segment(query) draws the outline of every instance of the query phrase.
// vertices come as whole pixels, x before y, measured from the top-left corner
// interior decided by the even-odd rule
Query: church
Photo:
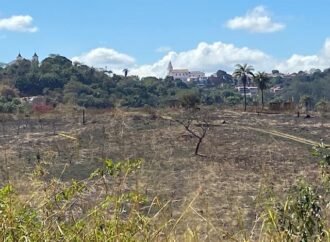
[[[201,79],[205,78],[205,73],[200,71],[190,71],[187,69],[174,69],[171,60],[168,65],[168,72],[167,76],[172,77],[175,79],[180,79],[180,80],[189,82],[190,81],[197,81]]]
[[[28,59],[23,58],[21,54],[19,53],[15,60],[9,63],[8,65],[13,65],[19,63],[21,61],[26,60]],[[40,65],[39,64],[39,58],[37,54],[35,52],[34,54],[31,59],[32,60],[30,60],[32,64]]]

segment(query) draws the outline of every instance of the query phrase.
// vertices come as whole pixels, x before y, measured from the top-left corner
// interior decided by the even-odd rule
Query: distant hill
[[[6,66],[6,63],[4,63],[0,62],[0,67],[2,67]]]
[[[219,70],[206,80],[187,82],[169,77],[164,78],[148,77],[141,78],[129,75],[117,75],[101,69],[97,69],[80,63],[74,63],[66,57],[58,55],[51,55],[39,63],[24,59],[11,63],[0,69],[0,85],[6,85],[15,89],[13,93],[20,97],[39,96],[46,96],[50,103],[67,103],[84,107],[103,108],[110,108],[114,106],[137,107],[143,107],[148,106],[153,107],[164,106],[189,105],[193,106],[197,104],[212,105],[224,104],[232,106],[242,103],[242,95],[234,88],[235,84],[242,85],[240,81],[235,79],[223,70]],[[313,106],[323,99],[330,100],[330,68],[323,71],[317,70],[312,73],[301,72],[285,75],[276,70],[270,74],[269,86],[266,91],[266,102],[292,100],[298,103],[307,95],[312,101],[310,105]],[[246,100],[252,104],[254,101],[259,101],[259,96]],[[280,88],[281,92],[271,92],[270,87]],[[15,105],[10,98],[9,102],[11,106],[6,105],[6,109]],[[1,101],[0,97],[0,113],[1,111]],[[0,65],[5,65],[1,61]]]

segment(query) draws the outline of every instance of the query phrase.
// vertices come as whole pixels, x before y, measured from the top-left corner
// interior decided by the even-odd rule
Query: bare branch
[[[183,126],[187,132],[188,132],[195,137],[198,141],[196,145],[195,152],[194,154],[197,155],[201,155],[198,153],[201,144],[206,135],[208,130],[209,130],[209,124],[205,116],[201,117],[201,115],[195,115],[195,112],[194,115],[190,117],[189,116],[183,120],[177,119],[175,121]],[[193,129],[193,126],[198,127],[200,130]]]

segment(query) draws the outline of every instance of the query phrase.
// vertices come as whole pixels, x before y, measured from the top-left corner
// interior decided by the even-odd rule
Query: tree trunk
[[[246,112],[247,101],[246,100],[246,80],[243,85],[244,93],[244,111]]]
[[[83,118],[82,122],[84,126],[86,124],[85,113],[85,109],[83,109],[82,112],[82,120]]]
[[[262,98],[262,111],[264,108],[264,95],[263,90],[261,90]]]
[[[195,155],[198,155],[198,150],[199,152],[200,145],[202,142],[202,138],[199,138],[198,142],[195,149]]]

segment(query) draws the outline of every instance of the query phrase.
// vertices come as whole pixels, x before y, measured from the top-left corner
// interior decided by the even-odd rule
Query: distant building
[[[16,61],[20,61],[24,59],[23,58],[21,54],[19,53],[17,57],[16,56]]]
[[[279,86],[275,86],[270,89],[272,93],[276,94],[282,91],[283,89],[283,88]]]
[[[32,58],[32,63],[38,65],[39,65],[39,58],[37,54],[35,52]]]
[[[14,61],[13,61],[9,63],[8,62],[8,66],[13,65],[19,63],[19,62],[24,60],[29,60],[27,59],[23,58],[20,52],[19,53]],[[35,65],[39,65],[39,58],[37,54],[35,52],[33,56],[32,56],[31,60],[28,61],[32,61],[30,62]]]
[[[43,96],[31,96],[29,97],[24,97],[20,98],[20,100],[21,102],[30,104],[35,105],[39,105],[46,104],[46,98]]]
[[[247,86],[246,89],[246,96],[251,96],[249,97],[256,96],[258,93],[258,87],[251,86]],[[242,86],[238,86],[234,88],[242,95],[244,95],[244,87]]]
[[[200,71],[190,71],[187,69],[174,69],[171,62],[169,62],[168,69],[168,75],[166,76],[172,77],[175,79],[180,79],[183,81],[191,81],[198,80],[202,78],[205,78],[205,73]]]

